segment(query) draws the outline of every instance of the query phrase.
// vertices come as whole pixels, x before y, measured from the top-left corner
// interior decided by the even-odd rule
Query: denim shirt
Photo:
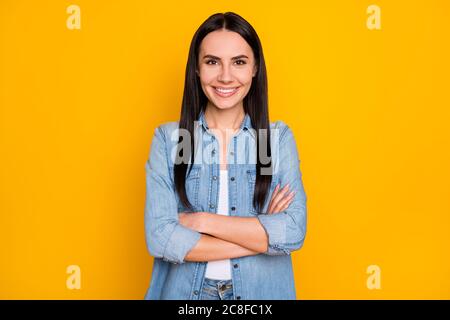
[[[270,123],[271,132],[272,182],[262,212],[256,210],[252,203],[256,177],[256,131],[252,128],[250,116],[246,113],[238,131],[232,135],[227,149],[229,212],[230,216],[249,217],[257,217],[268,237],[268,249],[266,253],[230,259],[234,299],[295,300],[296,296],[291,252],[300,249],[303,245],[306,233],[306,195],[303,187],[299,156],[293,132],[282,120]],[[178,218],[178,213],[188,211],[179,198],[174,185],[174,163],[178,141],[178,122],[166,122],[156,128],[152,140],[150,153],[146,163],[145,234],[148,251],[154,258],[151,281],[144,299],[196,300],[200,298],[207,262],[184,261],[185,256],[200,240],[201,234],[180,224]],[[186,193],[195,210],[213,213],[217,213],[219,189],[220,156],[219,142],[209,129],[202,110],[194,126],[196,154],[191,172],[186,174]],[[266,214],[271,197],[277,183],[282,187],[289,183],[289,189],[296,192],[294,199],[286,210],[272,214]]]

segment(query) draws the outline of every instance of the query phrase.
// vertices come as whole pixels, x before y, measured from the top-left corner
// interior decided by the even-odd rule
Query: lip
[[[214,93],[218,96],[223,98],[227,98],[232,96],[237,92],[239,91],[240,87],[241,86],[235,87],[234,88],[236,89],[229,93],[218,92],[220,91],[216,90],[217,87],[212,87],[214,91]],[[228,89],[230,88],[225,88]]]

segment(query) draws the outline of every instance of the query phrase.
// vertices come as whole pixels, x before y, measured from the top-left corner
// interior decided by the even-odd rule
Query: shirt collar
[[[251,119],[248,113],[245,113],[245,116],[240,126],[240,130],[244,130],[243,129],[250,131],[251,134],[254,138],[254,135],[253,130],[249,130],[253,128],[251,123]],[[207,130],[209,129],[203,110],[201,110],[198,119],[198,124],[203,126],[204,129]]]

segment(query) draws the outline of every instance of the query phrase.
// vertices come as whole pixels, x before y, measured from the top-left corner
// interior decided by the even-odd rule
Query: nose
[[[225,82],[232,82],[232,73],[229,65],[224,63],[222,65],[220,73],[218,77],[218,81]]]

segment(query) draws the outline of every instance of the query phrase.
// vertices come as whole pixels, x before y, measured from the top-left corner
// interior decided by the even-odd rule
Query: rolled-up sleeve
[[[277,158],[280,181],[280,188],[289,183],[289,192],[294,190],[296,192],[293,200],[287,209],[281,212],[273,214],[258,214],[257,216],[267,235],[268,239],[268,250],[264,254],[271,255],[287,255],[303,246],[306,234],[307,215],[306,200],[306,194],[304,189],[300,167],[300,160],[294,135],[292,131],[287,125],[282,122],[279,144],[274,146],[279,147]]]
[[[168,152],[166,145],[166,137],[161,126],[156,128],[152,140],[150,155],[145,165],[146,179],[145,215],[145,237],[148,250],[150,254],[156,258],[161,258],[165,261],[177,264],[186,262],[184,260],[186,255],[197,243],[200,240],[201,234],[180,224],[178,218],[178,210],[173,182],[170,176]]]

